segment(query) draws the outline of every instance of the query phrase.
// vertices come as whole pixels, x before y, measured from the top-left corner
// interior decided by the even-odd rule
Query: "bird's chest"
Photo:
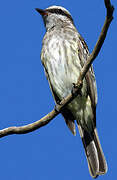
[[[73,86],[73,83],[76,83],[79,76],[80,70],[81,72],[81,67],[80,60],[79,60],[77,52],[78,52],[77,45],[77,43],[73,41],[69,41],[59,36],[57,37],[55,36],[50,39],[48,39],[46,40],[42,50],[41,57],[43,64],[48,74],[49,79],[54,89],[60,98],[66,97],[71,91]]]

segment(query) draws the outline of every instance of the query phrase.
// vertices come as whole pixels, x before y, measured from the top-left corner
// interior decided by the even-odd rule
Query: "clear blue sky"
[[[15,0],[5,0],[0,2],[0,129],[11,126],[25,125],[41,118],[54,108],[54,103],[47,81],[44,74],[40,59],[41,44],[45,31],[42,19],[34,8],[45,8],[51,5],[60,5],[66,7],[71,13],[74,19],[77,28],[84,38],[88,45],[91,53],[98,37],[105,18],[105,13],[106,13],[103,1],[93,0],[88,1],[84,0],[80,1],[66,0],[24,0],[17,1]],[[0,139],[0,179],[7,180],[35,180],[54,180],[68,180],[85,179],[90,180],[91,178],[89,174],[86,160],[82,144],[78,132],[76,138],[72,135],[66,126],[61,114],[46,126],[32,133],[24,135],[14,135],[6,137]],[[106,39],[102,49],[94,64],[95,72],[97,81],[98,93],[97,118],[97,125],[100,139],[108,164],[108,173],[104,176],[98,178],[104,180],[117,179],[117,142],[116,138],[117,124],[117,82],[117,22],[115,18],[111,25]],[[117,3],[113,0],[113,3],[117,9]],[[117,17],[117,12],[116,10],[113,17]]]

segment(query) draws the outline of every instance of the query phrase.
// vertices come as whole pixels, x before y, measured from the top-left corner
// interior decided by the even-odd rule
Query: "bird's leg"
[[[73,86],[71,91],[72,95],[72,96],[76,96],[77,93],[79,96],[82,96],[82,91],[81,90],[82,86],[82,82],[80,85],[81,87],[79,91],[80,92],[77,92],[78,86],[77,84],[73,83]]]

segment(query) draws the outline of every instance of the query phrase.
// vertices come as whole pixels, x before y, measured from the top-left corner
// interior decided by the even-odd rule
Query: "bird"
[[[42,45],[41,56],[41,60],[44,67],[45,74],[49,83],[50,88],[55,101],[56,105],[58,104],[72,92],[74,86],[77,82],[79,76],[83,67],[87,60],[90,55],[87,45],[83,38],[77,30],[73,19],[71,14],[68,10],[61,6],[54,5],[44,9],[35,8],[37,12],[41,15],[46,29],[46,32],[43,39]],[[95,178],[106,173],[107,171],[107,164],[99,139],[96,126],[96,116],[97,94],[97,89],[95,76],[92,64],[83,81],[83,85],[82,86],[81,91],[61,112],[62,116],[63,116],[68,127],[74,136],[76,133],[76,126],[77,126],[82,140],[84,149],[88,164],[90,175]]]

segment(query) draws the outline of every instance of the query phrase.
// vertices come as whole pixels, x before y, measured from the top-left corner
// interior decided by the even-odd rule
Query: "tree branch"
[[[0,130],[0,138],[6,136],[13,134],[23,134],[28,133],[40,128],[41,127],[46,125],[47,124],[55,117],[60,113],[62,109],[76,97],[81,89],[82,85],[82,82],[86,74],[95,58],[97,57],[103,44],[107,34],[108,29],[113,18],[113,15],[114,7],[111,5],[110,0],[104,0],[106,9],[107,9],[107,13],[104,25],[103,26],[101,33],[97,42],[92,53],[90,55],[87,61],[82,69],[81,73],[78,79],[78,83],[76,85],[76,89],[75,87],[74,93],[72,93],[66,97],[66,98],[61,101],[60,105],[57,105],[57,111],[56,108],[46,115],[46,116],[39,120],[35,122],[24,126],[16,127],[11,127]]]

